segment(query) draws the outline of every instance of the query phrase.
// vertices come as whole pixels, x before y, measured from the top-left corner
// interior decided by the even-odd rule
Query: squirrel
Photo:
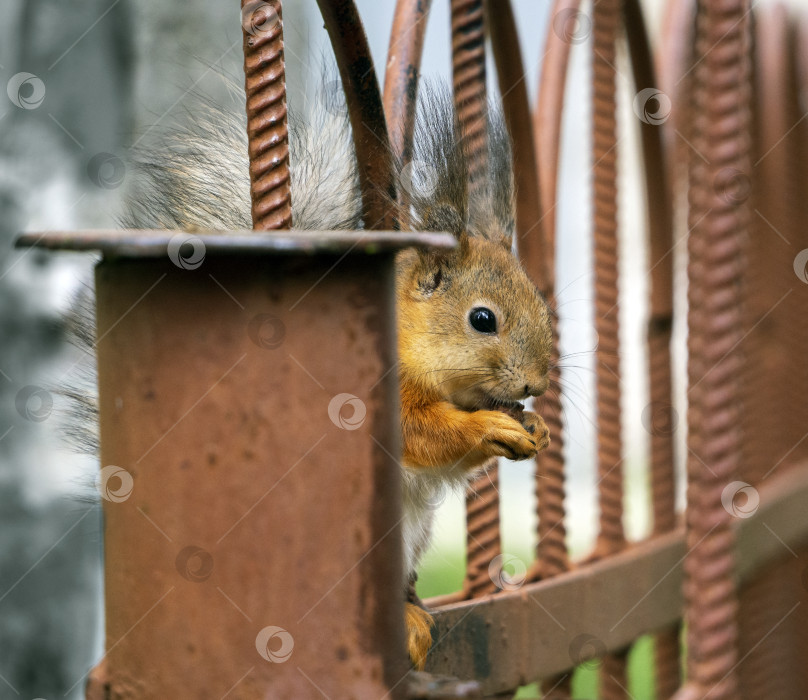
[[[406,647],[414,667],[422,671],[432,642],[432,615],[410,591],[419,562],[430,541],[434,505],[446,488],[463,488],[492,458],[529,459],[549,444],[549,430],[540,416],[525,410],[520,402],[547,390],[551,342],[550,310],[512,252],[514,192],[510,143],[502,116],[492,105],[488,118],[489,167],[479,196],[468,198],[468,161],[461,145],[450,91],[425,84],[420,87],[412,162],[394,162],[399,187],[409,193],[407,208],[392,200],[398,219],[409,221],[415,231],[449,231],[459,240],[456,250],[440,253],[411,249],[401,251],[395,260],[402,454],[404,573]],[[124,228],[182,229],[187,231],[251,229],[246,128],[243,110],[229,110],[197,95],[199,104],[186,112],[186,119],[162,132],[152,145],[138,149],[132,163],[134,178],[120,223]],[[345,103],[336,104],[333,95],[317,104],[304,119],[289,113],[290,176],[293,226],[298,229],[361,229],[362,205],[355,155]],[[73,388],[63,392],[74,402],[73,443],[82,441],[96,451],[94,393]],[[76,305],[72,324],[76,338],[85,348],[92,345],[92,306],[86,298]]]

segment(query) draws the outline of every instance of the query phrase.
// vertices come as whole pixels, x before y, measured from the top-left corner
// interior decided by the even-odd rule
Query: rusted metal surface
[[[638,98],[644,95],[643,117],[638,122],[641,133],[649,236],[649,273],[651,290],[647,342],[649,362],[649,403],[646,409],[650,439],[650,455],[652,524],[654,535],[667,532],[676,527],[674,438],[678,425],[678,417],[673,405],[671,355],[671,343],[673,320],[673,222],[672,191],[668,178],[670,172],[665,156],[662,126],[669,114],[665,109],[667,96],[659,92],[653,54],[638,0],[624,0],[625,28],[634,83]],[[655,687],[658,698],[670,698],[680,686],[680,658],[679,624],[655,636]],[[656,110],[648,108],[650,100],[656,100]]]
[[[485,185],[485,175],[488,165],[487,140],[487,107],[484,18],[484,0],[451,0],[452,71],[454,99],[464,152],[468,160],[468,197],[473,199]]]
[[[396,4],[387,57],[383,98],[391,145],[394,154],[404,162],[408,162],[412,157],[413,138],[416,115],[416,102],[425,34],[432,0],[398,0]]]
[[[593,7],[593,127],[595,278],[595,326],[599,340],[596,354],[597,368],[598,457],[600,524],[597,546],[597,556],[604,556],[620,550],[625,544],[622,522],[622,450],[620,432],[620,388],[618,304],[617,175],[617,153],[615,73],[616,44],[621,18],[621,0],[602,0]]]
[[[593,134],[593,216],[595,299],[595,328],[599,338],[596,353],[596,391],[597,395],[599,532],[594,557],[599,558],[619,552],[625,545],[622,521],[623,511],[623,487],[621,421],[620,361],[618,283],[617,188],[616,66],[617,56],[617,43],[622,17],[622,0],[598,0],[592,7],[593,45],[592,64]],[[604,700],[624,699],[627,683],[624,652],[604,657],[600,673],[600,692]]]
[[[456,678],[445,676],[434,676],[425,672],[411,671],[408,675],[408,700],[452,700],[464,698],[482,698],[479,685],[476,681],[460,680]]]
[[[296,230],[275,234],[245,231],[200,232],[188,234],[172,230],[110,230],[98,229],[89,231],[63,231],[29,232],[19,237],[16,242],[17,247],[36,247],[48,249],[84,251],[99,250],[107,256],[142,257],[164,257],[170,249],[179,260],[194,264],[199,253],[234,254],[254,254],[347,253],[355,251],[369,253],[392,251],[411,246],[444,249],[454,248],[458,243],[450,233],[383,231],[302,231]],[[181,247],[185,244],[189,245],[187,251]]]
[[[504,116],[513,147],[514,184],[516,196],[515,234],[518,251],[527,271],[540,289],[546,288],[545,273],[538,268],[547,255],[545,243],[542,239],[538,175],[531,113],[527,90],[526,74],[521,55],[519,38],[510,0],[486,1],[486,17],[493,55],[496,66]]]
[[[754,485],[797,444],[807,427],[801,414],[805,401],[796,397],[805,390],[804,375],[805,334],[803,321],[806,298],[800,299],[801,283],[781,273],[789,268],[802,246],[798,243],[804,219],[799,209],[803,206],[804,175],[801,171],[799,119],[803,113],[798,100],[795,39],[785,7],[775,6],[755,19],[756,166],[752,174],[753,227],[749,258],[756,262],[750,266],[749,313],[746,321],[748,369],[747,418],[741,479]],[[803,628],[798,611],[788,611],[800,601],[798,558],[784,551],[785,559],[739,591],[739,655],[743,660],[738,670],[742,695],[749,698],[767,694],[787,700],[806,696],[799,679],[778,669],[800,668],[798,639]],[[793,466],[787,458],[774,469],[783,472]]]
[[[688,685],[682,695],[696,693],[715,700],[737,697],[737,603],[734,575],[734,538],[730,512],[722,503],[723,490],[737,478],[741,452],[738,378],[743,368],[738,346],[743,336],[739,284],[744,272],[743,239],[749,228],[748,206],[725,196],[720,184],[729,172],[749,173],[750,84],[751,70],[748,6],[743,0],[724,0],[718,3],[698,3],[696,30],[696,54],[698,62],[694,70],[692,124],[693,147],[700,156],[691,158],[690,173],[688,328],[688,430],[688,546],[691,551],[685,562],[687,607]]]
[[[318,5],[331,41],[346,97],[356,152],[359,178],[363,201],[363,221],[365,229],[395,229],[394,207],[390,204],[396,200],[396,192],[388,133],[378,81],[364,28],[353,0],[318,0]]]
[[[551,355],[550,388],[545,396],[536,400],[536,409],[546,422],[552,437],[550,445],[536,457],[536,486],[538,525],[537,566],[536,575],[543,580],[560,574],[571,568],[566,542],[565,507],[565,474],[563,430],[561,407],[561,390],[559,360],[559,344],[558,323],[556,318],[553,324],[553,342]],[[555,298],[550,296],[549,303],[555,307]]]
[[[466,492],[466,575],[463,585],[463,590],[467,597],[474,597],[498,591],[499,574],[495,561],[501,552],[499,522],[499,485],[497,459],[489,461],[485,472],[471,483]]]
[[[552,437],[550,445],[536,456],[535,487],[538,521],[538,541],[536,549],[536,562],[530,573],[530,579],[547,580],[570,570],[570,562],[566,539],[565,506],[565,471],[563,426],[561,400],[561,369],[559,365],[559,344],[558,319],[554,318],[552,325],[552,338],[550,384],[548,391],[542,398],[535,400],[536,410],[543,417]],[[559,677],[555,676],[541,680],[541,690],[551,700],[565,700],[571,694],[571,673]],[[546,299],[553,309],[557,307],[555,296],[551,295]]]
[[[620,553],[545,582],[524,585],[520,589],[450,605],[436,612],[435,644],[427,664],[427,672],[479,679],[486,694],[508,690],[542,677],[560,674],[589,659],[589,653],[601,654],[623,648],[637,637],[674,624],[682,613],[683,564],[688,550],[682,528],[650,539]],[[808,463],[801,463],[800,469],[784,478],[773,478],[761,487],[759,509],[754,518],[733,519],[739,580],[748,581],[783,556],[783,543],[796,550],[808,543],[808,521],[802,517],[808,493]],[[772,537],[770,529],[777,532],[782,542]]]
[[[676,186],[686,179],[686,165],[692,152],[688,143],[691,139],[688,135],[690,125],[688,92],[695,60],[693,54],[693,37],[696,0],[670,0],[666,3],[665,11],[656,48],[656,58],[659,80],[659,88],[670,101],[670,115],[660,127],[663,131],[668,168],[668,180],[674,193],[678,191]]]
[[[106,260],[97,266],[98,332],[102,478],[111,464],[123,470],[105,484],[106,683],[110,697],[191,697],[294,698],[345,697],[346,688],[356,697],[401,696],[406,665],[402,623],[399,468],[394,457],[398,452],[394,338],[393,253],[339,255],[327,248],[323,253],[275,256],[258,246],[254,254],[223,257],[209,253],[200,269],[183,269],[167,258]]]
[[[268,230],[289,228],[291,224],[291,202],[283,35],[282,0],[241,0],[246,101],[253,227],[257,230]]]
[[[797,193],[799,208],[795,213],[798,218],[794,223],[796,231],[795,239],[796,249],[808,250],[808,231],[802,223],[808,219],[808,145],[808,125],[804,119],[797,125],[797,155],[799,187]],[[808,15],[795,18],[795,76],[797,87],[795,94],[801,115],[808,111]],[[808,546],[797,550],[798,560],[796,564],[801,584],[800,606],[796,612],[795,627],[800,630],[793,652],[803,659],[808,657],[808,615]],[[804,697],[808,697],[808,668],[803,664],[798,664],[794,667],[798,670],[795,684]],[[808,396],[808,367],[797,355],[795,359],[800,365],[796,390]],[[789,458],[801,462],[808,459],[808,438],[797,444]],[[808,308],[808,284],[800,284],[795,292],[799,297],[795,300],[795,308],[803,309]],[[795,331],[800,336],[803,349],[808,346],[808,326],[801,318],[795,321]],[[804,401],[797,413],[796,419],[808,427],[808,406]]]
[[[547,262],[541,275],[534,273],[536,278],[544,280],[546,287],[541,289],[546,293],[555,289],[555,274],[554,270],[559,158],[564,97],[570,51],[573,44],[578,43],[580,38],[576,33],[576,22],[589,19],[580,12],[580,0],[555,0],[552,11],[552,17],[545,40],[545,50],[536,108],[533,113],[533,130],[535,135],[541,207],[542,238]]]

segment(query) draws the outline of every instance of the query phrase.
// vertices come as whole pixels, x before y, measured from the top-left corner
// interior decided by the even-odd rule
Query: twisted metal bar
[[[597,394],[599,530],[594,557],[608,556],[621,550],[626,545],[622,524],[623,506],[623,486],[621,437],[618,296],[617,179],[616,73],[616,48],[622,17],[622,0],[597,0],[593,5],[593,66],[592,70],[593,116],[595,303],[595,326],[598,336],[596,383]],[[604,659],[600,674],[601,696],[606,700],[617,700],[626,697],[625,690],[627,686],[625,654],[609,654]]]
[[[538,529],[537,560],[535,570],[530,573],[531,578],[549,579],[570,570],[570,561],[566,543],[565,508],[565,469],[561,396],[559,357],[559,337],[557,320],[553,320],[552,337],[550,387],[545,395],[536,401],[536,410],[543,417],[552,437],[550,445],[536,457],[535,488],[537,503]],[[544,679],[541,683],[542,693],[553,700],[564,700],[571,696],[571,674]],[[551,295],[546,298],[552,309],[557,306],[555,297]]]
[[[747,204],[722,197],[717,183],[723,170],[749,173],[750,83],[751,72],[748,7],[746,0],[699,1],[696,25],[696,63],[693,85],[693,144],[699,155],[691,158],[690,173],[688,328],[689,440],[687,537],[689,554],[685,561],[686,620],[688,627],[688,682],[679,697],[704,697],[714,700],[737,698],[738,690],[736,674],[737,604],[734,580],[734,537],[730,527],[731,511],[722,504],[723,489],[736,477],[741,452],[738,377],[743,367],[737,348],[743,333],[738,284],[744,269],[742,239],[750,224]]]
[[[560,397],[561,393],[559,359],[559,337],[557,323],[553,323],[553,343],[551,357],[550,388],[545,396],[537,402],[537,410],[544,419],[552,437],[550,445],[537,456],[536,475],[536,491],[538,510],[538,543],[537,548],[538,578],[547,579],[570,570],[570,563],[566,542],[565,509],[565,469],[563,431]],[[555,297],[549,297],[548,302],[553,308],[556,304]]]
[[[466,495],[467,543],[466,577],[463,587],[464,595],[472,598],[495,592],[501,588],[498,584],[502,573],[499,569],[491,570],[492,563],[501,552],[499,521],[499,490],[498,467],[495,459],[490,461],[486,471],[471,484]]]
[[[283,39],[282,0],[257,1],[253,0],[241,0],[242,21],[249,161],[253,228],[257,230],[285,229],[291,226],[291,203],[289,169],[289,156]]]
[[[622,495],[620,388],[618,301],[617,177],[617,139],[615,79],[616,45],[621,19],[622,0],[598,0],[593,8],[594,47],[593,54],[593,132],[595,284],[595,327],[599,338],[597,352],[598,467],[599,475],[600,527],[596,553],[601,556],[619,551],[625,544],[622,522]]]
[[[806,298],[799,299],[802,286],[777,271],[788,270],[801,247],[798,243],[803,228],[804,202],[800,147],[800,122],[799,87],[796,75],[794,34],[785,7],[776,6],[755,21],[756,91],[758,140],[753,194],[758,215],[752,219],[757,234],[751,239],[750,258],[756,261],[747,300],[748,356],[748,390],[745,397],[746,429],[741,478],[755,486],[779,459],[795,448],[806,426],[800,419],[804,409],[804,359],[806,342],[803,318]],[[783,670],[801,668],[795,654],[795,639],[801,637],[796,618],[788,614],[790,607],[798,602],[800,573],[791,559],[761,573],[759,578],[742,588],[739,595],[739,680],[748,697],[769,696],[787,699],[805,697],[794,674]],[[794,467],[788,458],[776,468],[780,472]]]
[[[664,149],[664,133],[658,120],[641,119],[639,123],[642,140],[647,208],[651,215],[648,220],[649,232],[649,273],[651,282],[650,313],[647,332],[647,343],[649,358],[649,404],[646,410],[646,427],[650,434],[650,455],[653,534],[658,535],[670,531],[676,526],[674,436],[678,423],[672,396],[671,342],[673,319],[673,218],[672,191],[669,181],[670,172]],[[638,0],[624,0],[625,21],[635,89],[638,95],[651,94],[659,102],[663,97],[657,90],[658,81],[641,7]],[[655,685],[657,697],[670,698],[680,686],[680,626],[676,625],[655,635]]]
[[[484,0],[452,0],[451,9],[453,94],[464,152],[468,161],[468,197],[473,198],[485,187],[488,162],[487,145],[486,82],[484,15]]]

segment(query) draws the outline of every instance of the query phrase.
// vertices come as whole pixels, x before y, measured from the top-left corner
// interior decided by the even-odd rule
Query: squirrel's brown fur
[[[396,163],[399,190],[406,189],[409,206],[397,216],[417,230],[449,230],[459,239],[457,250],[441,254],[404,250],[397,259],[397,300],[401,398],[404,565],[408,581],[429,541],[434,507],[446,487],[463,486],[491,458],[529,459],[550,442],[543,419],[523,409],[517,402],[546,390],[551,340],[548,308],[510,251],[513,228],[513,182],[508,138],[501,118],[492,110],[489,122],[489,170],[475,198],[468,197],[468,168],[457,132],[450,92],[421,87],[412,163]],[[228,230],[250,228],[246,132],[240,110],[227,111],[202,100],[198,109],[139,154],[134,163],[135,181],[123,225],[130,228],[208,229]],[[315,109],[305,120],[290,116],[290,156],[293,225],[297,228],[345,229],[361,227],[361,196],[346,112],[332,107]],[[406,611],[408,651],[415,666],[422,668],[431,644],[431,615],[409,602]],[[496,331],[483,333],[471,326],[470,311],[484,307],[496,318]],[[70,389],[86,423],[95,395]],[[82,338],[92,340],[92,316],[83,314]]]

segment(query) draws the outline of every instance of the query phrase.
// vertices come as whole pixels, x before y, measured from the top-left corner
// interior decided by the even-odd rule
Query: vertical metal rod
[[[522,59],[518,32],[510,0],[485,1],[486,23],[490,35],[492,52],[497,72],[504,117],[512,144],[514,183],[516,197],[515,234],[517,248],[527,270],[534,282],[541,289],[546,288],[545,273],[539,270],[547,256],[546,244],[542,237],[538,172],[531,113],[527,89],[526,74]]]
[[[283,38],[282,0],[241,0],[247,121],[253,228],[257,230],[289,229],[292,219],[289,168],[289,154]]]
[[[745,319],[748,336],[744,342],[747,359],[745,403],[747,432],[744,437],[741,479],[758,487],[763,476],[800,440],[806,426],[799,418],[804,406],[804,361],[806,342],[803,318],[806,300],[799,278],[781,274],[789,269],[800,249],[804,181],[801,177],[799,88],[796,73],[795,38],[785,6],[777,6],[755,18],[756,165],[751,182],[756,214],[751,220],[755,233],[750,242],[749,259],[755,261],[750,270]],[[800,569],[786,551],[782,554],[789,560],[771,566],[739,591],[739,655],[743,659],[738,668],[739,683],[748,697],[768,695],[789,700],[805,697],[799,686],[798,675],[785,670],[801,668],[796,641],[801,634],[798,617],[787,613],[799,600]],[[775,469],[778,474],[794,467],[788,458]],[[732,193],[750,196],[748,185]]]
[[[417,102],[420,67],[429,13],[432,0],[397,0],[389,44],[383,96],[384,111],[388,127],[392,153],[398,167],[403,168],[414,159],[413,141],[417,115]],[[399,187],[398,194],[400,228],[407,229],[412,227],[409,216],[411,198],[406,187]]]
[[[737,603],[734,568],[734,536],[730,526],[731,514],[722,503],[723,490],[737,477],[741,454],[738,376],[742,373],[742,359],[737,348],[743,336],[740,284],[745,268],[743,242],[749,231],[749,204],[724,196],[720,183],[728,169],[747,176],[750,171],[750,108],[751,52],[749,6],[745,0],[721,0],[717,2],[699,1],[696,24],[696,52],[691,113],[693,144],[699,155],[691,157],[689,199],[688,378],[688,469],[687,556],[685,563],[688,683],[678,697],[707,697],[713,700],[737,699]]]
[[[346,98],[357,158],[358,173],[363,202],[364,229],[391,230],[397,228],[395,207],[390,204],[396,200],[396,190],[389,138],[378,80],[364,27],[353,0],[318,0],[318,5],[334,52]]]
[[[599,527],[595,557],[609,556],[621,550],[625,545],[622,521],[623,511],[623,484],[621,430],[620,349],[619,340],[617,198],[617,159],[616,78],[617,44],[622,18],[622,0],[596,0],[593,5],[593,137],[595,284],[595,326],[598,336],[596,379],[597,394]],[[600,675],[602,697],[606,700],[625,698],[626,676],[624,654],[609,654],[604,659]]]
[[[573,45],[581,42],[580,23],[589,19],[579,11],[580,0],[555,0],[550,25],[547,30],[543,63],[533,126],[536,143],[536,157],[539,173],[541,212],[542,243],[546,251],[546,262],[542,276],[546,284],[545,292],[555,290],[555,246],[557,211],[558,171],[565,89],[570,52]]]
[[[670,167],[665,156],[663,123],[669,115],[659,110],[660,118],[638,120],[642,141],[649,234],[650,315],[647,332],[647,344],[649,360],[649,404],[646,410],[646,427],[650,435],[651,501],[653,517],[653,534],[658,535],[672,530],[676,526],[674,440],[678,421],[673,405],[671,356],[671,343],[673,320],[673,220],[672,189],[669,181]],[[624,6],[626,33],[636,93],[657,100],[657,105],[662,111],[666,96],[658,92],[658,78],[639,0],[625,0]],[[655,635],[655,687],[658,698],[670,698],[680,686],[680,624]]]
[[[396,157],[405,163],[412,159],[413,153],[413,138],[415,125],[418,87],[425,34],[432,0],[397,0],[388,49],[383,96],[384,110],[387,121],[392,150]]]
[[[468,161],[468,171],[469,175],[468,192],[469,199],[475,197],[486,184],[488,163],[487,142],[487,108],[485,46],[484,13],[484,0],[451,0],[452,62],[454,99],[464,152]]]

